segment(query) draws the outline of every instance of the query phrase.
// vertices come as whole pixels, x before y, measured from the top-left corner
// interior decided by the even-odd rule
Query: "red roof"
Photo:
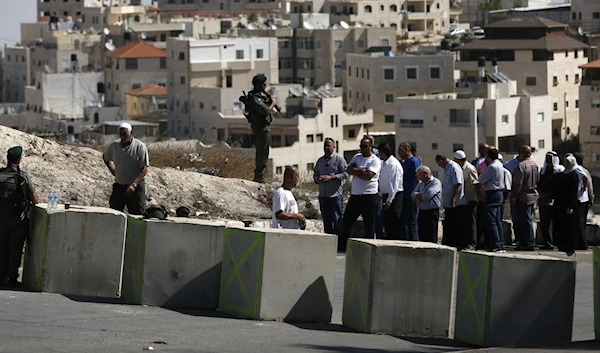
[[[128,95],[137,96],[156,96],[167,95],[167,88],[162,86],[156,85],[150,85],[144,87],[133,90],[128,91],[127,93]]]
[[[112,58],[119,58],[123,59],[134,58],[161,58],[166,57],[166,50],[160,49],[148,44],[141,42],[130,42],[108,54],[107,57]]]
[[[589,63],[579,66],[579,68],[587,69],[594,68],[596,69],[600,68],[600,59],[593,61]]]
[[[163,11],[160,8],[152,6],[147,6],[146,9],[148,12],[158,12]]]

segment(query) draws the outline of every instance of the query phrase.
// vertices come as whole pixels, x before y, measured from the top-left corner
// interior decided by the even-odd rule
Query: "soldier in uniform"
[[[0,279],[0,285],[15,288],[20,286],[18,279],[18,271],[21,261],[24,243],[29,231],[29,224],[27,214],[30,203],[37,204],[39,200],[32,183],[27,173],[21,171],[19,166],[22,158],[23,147],[17,146],[9,149],[7,155],[7,167],[0,169]]]

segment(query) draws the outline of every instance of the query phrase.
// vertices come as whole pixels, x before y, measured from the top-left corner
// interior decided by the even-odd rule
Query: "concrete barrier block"
[[[499,254],[465,251],[459,254],[458,283],[456,305],[455,340],[478,346],[500,346],[527,345],[566,342],[571,342],[572,330],[575,284],[576,262],[557,258],[535,255]]]
[[[347,249],[342,320],[344,326],[363,332],[372,333],[383,333],[400,336],[413,335],[435,337],[452,337],[453,331],[456,276],[456,264],[457,254],[455,248],[424,242],[388,241],[382,240],[350,239]]]
[[[120,297],[121,291],[126,222],[126,214],[105,208],[72,206],[71,209],[49,214],[45,204],[39,204],[32,210],[31,225],[31,240],[27,246],[23,274],[23,281],[26,287],[32,290],[80,296],[103,297]]]
[[[330,322],[332,313],[333,291],[337,250],[337,236],[311,232],[277,229],[227,228],[225,231],[219,305],[219,310],[242,318],[266,320],[282,320],[292,322]]]
[[[594,312],[594,325],[595,339],[600,341],[600,248],[593,248],[593,278]]]
[[[186,218],[172,218],[162,221],[152,219],[146,220],[139,217],[128,216],[123,279],[123,299],[132,304],[141,304],[177,308],[216,309],[218,305],[218,298],[221,270],[221,264],[225,223]]]
[[[600,232],[600,226],[596,224],[592,224],[588,223],[586,227],[586,231],[585,235],[589,246],[596,246],[599,244]]]

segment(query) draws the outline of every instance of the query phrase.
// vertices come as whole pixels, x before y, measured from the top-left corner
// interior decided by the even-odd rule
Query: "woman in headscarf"
[[[553,151],[551,151],[546,154],[544,163],[541,169],[540,175],[540,179],[537,185],[537,190],[540,196],[538,201],[540,220],[540,229],[544,243],[542,249],[553,250],[553,241],[550,232],[550,225],[552,221],[552,207],[554,203],[552,196],[552,183],[555,175],[564,171],[564,167],[560,165],[559,155]]]
[[[554,199],[553,212],[553,230],[554,240],[560,251],[564,251],[569,256],[573,255],[577,242],[577,223],[575,219],[579,205],[578,196],[578,192],[579,178],[576,172],[577,163],[573,156],[566,156],[564,162],[564,166],[565,170],[561,173],[554,175],[552,182],[552,190],[551,194]]]

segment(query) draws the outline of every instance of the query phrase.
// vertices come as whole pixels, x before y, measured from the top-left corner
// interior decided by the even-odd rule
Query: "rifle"
[[[28,217],[28,214],[32,204],[32,202],[28,199],[26,189],[26,180],[21,175],[21,170],[17,165],[17,172],[19,185],[22,195],[22,204],[23,210],[20,216],[21,222],[25,221]],[[25,236],[27,244],[27,249],[28,255],[31,255],[31,237],[30,226],[28,222]]]

